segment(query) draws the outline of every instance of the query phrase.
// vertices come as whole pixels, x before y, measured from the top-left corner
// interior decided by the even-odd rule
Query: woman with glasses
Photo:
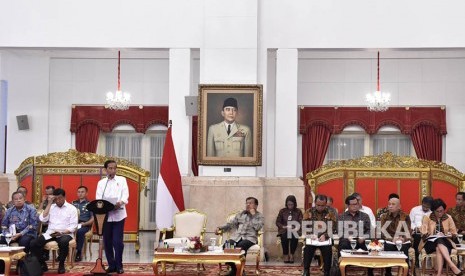
[[[290,195],[285,199],[285,207],[280,210],[276,220],[276,224],[278,228],[278,235],[281,239],[281,244],[282,246],[284,263],[294,263],[294,254],[296,250],[298,242],[298,237],[294,236],[291,231],[287,231],[292,229],[292,224],[298,223],[300,227],[303,217],[303,215],[301,210],[297,208],[296,196]]]
[[[457,234],[457,230],[453,220],[449,215],[445,213],[446,205],[442,199],[435,199],[432,203],[431,209],[432,213],[428,216],[424,216],[420,231],[422,236],[422,240],[419,246],[419,252],[424,248],[427,254],[436,253],[436,262],[437,276],[442,275],[442,271],[444,262],[449,266],[455,275],[463,275],[459,268],[453,263],[450,257],[451,251],[455,246],[455,243],[451,241]]]

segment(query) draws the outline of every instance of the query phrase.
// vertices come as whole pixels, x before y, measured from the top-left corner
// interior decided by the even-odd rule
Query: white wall
[[[30,156],[43,154],[48,152],[49,126],[49,58],[41,56],[17,55],[10,55],[4,54],[2,60],[4,62],[3,75],[8,82],[8,112],[7,116],[8,130],[7,138],[8,142],[7,155],[7,173],[13,172],[20,164],[24,159]],[[18,130],[16,120],[16,115],[28,115],[29,124],[30,130]]]
[[[97,2],[86,0],[75,2],[53,0],[43,3],[28,1],[2,1],[1,6],[3,12],[0,18],[0,50],[14,49],[1,57],[2,78],[9,82],[8,125],[15,126],[15,115],[30,114],[31,131],[20,132],[10,127],[9,137],[8,172],[14,170],[25,157],[69,148],[72,144],[69,132],[70,104],[75,103],[103,104],[104,99],[101,94],[116,87],[116,66],[108,58],[113,56],[115,48],[124,48],[128,51],[156,51],[177,48],[200,48],[199,70],[196,74],[202,83],[265,83],[264,98],[265,108],[264,135],[264,165],[260,168],[247,168],[237,175],[276,176],[274,147],[275,94],[275,64],[267,52],[276,49],[299,49],[299,81],[298,104],[325,105],[361,105],[364,94],[373,87],[373,62],[366,59],[375,53],[359,49],[400,49],[396,54],[406,59],[384,61],[382,66],[382,88],[392,90],[394,104],[446,104],[448,112],[447,161],[457,164],[465,150],[459,141],[462,134],[462,82],[449,80],[463,69],[461,62],[441,51],[417,54],[417,48],[465,48],[464,19],[461,13],[465,5],[464,1],[453,0],[444,5],[431,0],[393,1],[335,1],[231,0],[142,0],[137,3],[105,0]],[[122,89],[132,92],[135,103],[168,104],[168,58],[155,66],[150,55],[144,55],[141,60],[123,60],[122,73]],[[330,58],[324,65],[312,64],[304,69],[308,55],[300,56],[307,49],[347,49],[334,51],[339,58]],[[57,50],[74,50],[81,54],[91,48],[98,52],[88,59],[83,59],[79,54],[64,65],[56,58],[49,59],[50,48]],[[294,152],[278,158],[295,158],[297,152],[297,175],[301,175],[299,143]],[[32,47],[45,49],[41,55],[31,55],[23,49]],[[318,52],[312,63],[322,62],[326,57]],[[212,173],[218,175],[222,168],[213,168]],[[350,63],[343,61],[362,54]],[[347,67],[330,71],[342,64]],[[63,59],[71,58],[64,53]]]
[[[2,16],[0,18],[0,46],[11,47],[67,47],[76,48],[80,47],[91,48],[165,48],[170,47],[199,48],[202,40],[204,5],[202,0],[148,0],[134,1],[110,0],[94,1],[90,0],[76,1],[66,1],[54,0],[42,2],[28,0],[24,1],[1,1]]]
[[[70,128],[71,108],[72,104],[94,104],[101,105],[105,104],[105,92],[116,90],[117,82],[117,59],[82,59],[51,58],[38,55],[19,56],[15,54],[5,55],[5,76],[9,84],[8,115],[8,132],[7,171],[11,173],[18,167],[21,161],[30,156],[59,151],[65,151],[72,147]],[[123,91],[131,91],[133,104],[168,105],[168,58],[160,58],[156,59],[121,59],[121,84]],[[24,131],[18,131],[16,125],[16,115],[28,114],[29,118],[30,130]]]
[[[465,131],[463,123],[465,119],[465,51],[455,51],[445,53],[433,52],[435,53],[421,52],[412,53],[404,52],[393,52],[381,53],[380,69],[381,91],[390,92],[392,97],[392,105],[409,106],[434,106],[445,105],[447,112],[447,131],[445,149],[445,162],[455,167],[461,171],[465,171],[465,162],[462,158],[465,154],[465,147],[462,142]],[[364,53],[302,52],[299,61],[298,103],[302,105],[343,106],[363,106],[365,94],[374,91],[376,87],[376,53]]]
[[[461,13],[465,8],[465,2],[458,0],[454,0],[443,3],[432,0],[413,0],[409,1],[395,0],[388,1],[376,0],[361,0],[355,1],[335,0],[331,1],[323,0],[310,1],[304,0],[287,1],[283,0],[262,0],[260,14],[263,18],[263,43],[269,48],[312,48],[316,49],[359,48],[376,48],[461,47],[465,45],[465,31],[463,27],[464,18]]]

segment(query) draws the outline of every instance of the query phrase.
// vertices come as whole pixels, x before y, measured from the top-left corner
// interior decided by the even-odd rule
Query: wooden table
[[[0,260],[3,260],[5,263],[5,271],[4,275],[7,276],[9,275],[12,258],[14,255],[19,253],[24,252],[24,247],[19,246],[17,247],[9,247],[3,246],[5,247],[0,247]]]
[[[379,255],[355,255],[348,252],[341,251],[340,265],[340,271],[342,276],[345,276],[345,268],[347,265],[363,267],[372,268],[377,268],[394,267],[398,266],[400,270],[398,275],[408,276],[408,265],[406,261],[407,257],[405,254],[396,252],[394,251],[380,252]]]
[[[220,251],[207,251],[209,252],[196,253],[192,253],[184,252],[180,253],[174,252],[155,252],[152,265],[153,269],[155,275],[160,275],[158,271],[158,264],[161,263],[162,265],[162,273],[166,275],[165,262],[178,263],[191,263],[214,264],[225,263],[230,262],[235,264],[237,269],[236,276],[241,276],[243,271],[245,262],[245,258],[244,251],[240,253],[224,253]]]

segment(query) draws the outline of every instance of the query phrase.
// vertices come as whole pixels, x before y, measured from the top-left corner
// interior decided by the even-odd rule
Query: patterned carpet
[[[167,275],[172,276],[187,276],[191,275],[212,276],[219,276],[219,267],[216,265],[205,265],[205,270],[197,271],[197,266],[193,264],[177,264],[174,269],[172,265],[167,265]],[[302,275],[302,266],[274,265],[263,264],[260,268],[260,275],[272,276],[293,275]],[[124,264],[125,273],[121,275],[154,275],[151,264],[143,263],[133,263],[131,264]],[[81,276],[89,273],[95,263],[85,262],[80,262],[71,269],[68,269],[65,275],[70,276]],[[363,276],[367,275],[366,269],[353,267],[348,267],[346,275],[355,276]],[[246,265],[246,271],[247,275],[255,275],[255,267]],[[311,275],[319,276],[324,274],[316,267],[312,267],[311,271]],[[49,264],[49,271],[43,275],[50,276],[60,275],[56,271],[51,269],[51,264]],[[223,270],[220,275],[224,275],[227,273],[225,265],[223,266]],[[381,275],[381,270],[375,270],[375,275]],[[396,275],[397,269],[393,269],[393,275]],[[427,275],[431,275],[432,271],[428,271]],[[418,270],[416,275],[420,275]],[[119,274],[111,274],[115,276]]]

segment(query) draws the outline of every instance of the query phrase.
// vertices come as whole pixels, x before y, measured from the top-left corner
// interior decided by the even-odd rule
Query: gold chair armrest
[[[169,232],[173,232],[175,231],[175,227],[174,226],[170,228],[164,228],[159,231],[163,234],[162,235],[161,239],[163,242],[166,238],[166,233]]]
[[[225,232],[224,230],[220,229],[219,231],[218,229],[216,236],[218,236],[218,244],[221,245],[222,245],[223,241],[223,236]]]
[[[260,230],[259,232],[258,230],[257,243],[261,248],[262,246],[262,242],[263,244],[262,237],[264,232],[262,231],[264,230]]]

